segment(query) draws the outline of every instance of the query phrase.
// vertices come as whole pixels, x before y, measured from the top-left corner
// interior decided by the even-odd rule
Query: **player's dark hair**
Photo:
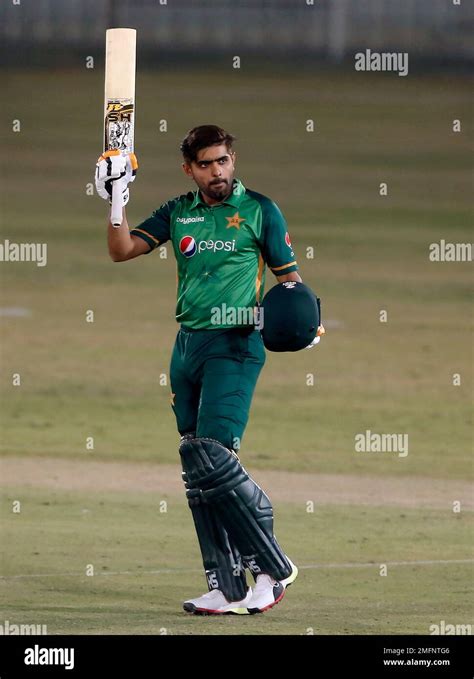
[[[197,155],[200,150],[215,145],[220,145],[225,144],[229,153],[232,149],[232,145],[236,138],[219,126],[213,125],[201,125],[190,130],[185,137],[180,145],[180,149],[186,162],[190,163],[197,160]]]

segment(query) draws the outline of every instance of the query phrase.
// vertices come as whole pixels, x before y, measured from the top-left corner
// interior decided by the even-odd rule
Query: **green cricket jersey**
[[[214,329],[253,324],[253,309],[263,296],[266,264],[277,276],[298,270],[285,219],[276,204],[267,197],[244,187],[240,180],[234,179],[233,191],[227,199],[210,207],[202,199],[198,190],[184,194],[165,203],[130,233],[141,238],[150,246],[150,251],[171,239],[177,263],[177,276],[178,280],[176,321],[194,329]]]

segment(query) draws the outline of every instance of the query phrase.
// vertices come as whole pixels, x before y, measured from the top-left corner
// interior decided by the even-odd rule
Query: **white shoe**
[[[298,569],[287,556],[287,558],[292,568],[290,575],[286,578],[280,581],[276,580],[267,574],[261,574],[256,577],[256,584],[252,596],[248,605],[248,611],[250,614],[261,613],[271,608],[279,602],[283,598],[286,588],[294,582],[298,574]]]
[[[220,590],[214,589],[197,598],[188,600],[184,602],[183,607],[186,612],[203,615],[224,614],[248,614],[248,605],[252,596],[252,589],[249,587],[246,597],[240,601],[229,602]]]

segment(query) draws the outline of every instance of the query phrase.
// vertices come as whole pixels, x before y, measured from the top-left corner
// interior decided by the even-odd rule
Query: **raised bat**
[[[105,91],[104,98],[104,151],[119,150],[123,155],[134,152],[135,100],[136,46],[136,30],[128,28],[114,28],[106,31]],[[111,222],[114,227],[119,227],[122,222],[122,199],[120,182],[112,181],[112,192]]]

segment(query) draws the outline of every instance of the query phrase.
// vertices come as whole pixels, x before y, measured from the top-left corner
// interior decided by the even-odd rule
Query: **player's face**
[[[226,145],[215,145],[200,150],[197,155],[197,160],[190,163],[183,163],[183,168],[186,174],[194,180],[203,195],[205,201],[209,204],[220,202],[228,197],[232,190],[232,186],[234,177],[234,171],[235,153],[228,151]]]

